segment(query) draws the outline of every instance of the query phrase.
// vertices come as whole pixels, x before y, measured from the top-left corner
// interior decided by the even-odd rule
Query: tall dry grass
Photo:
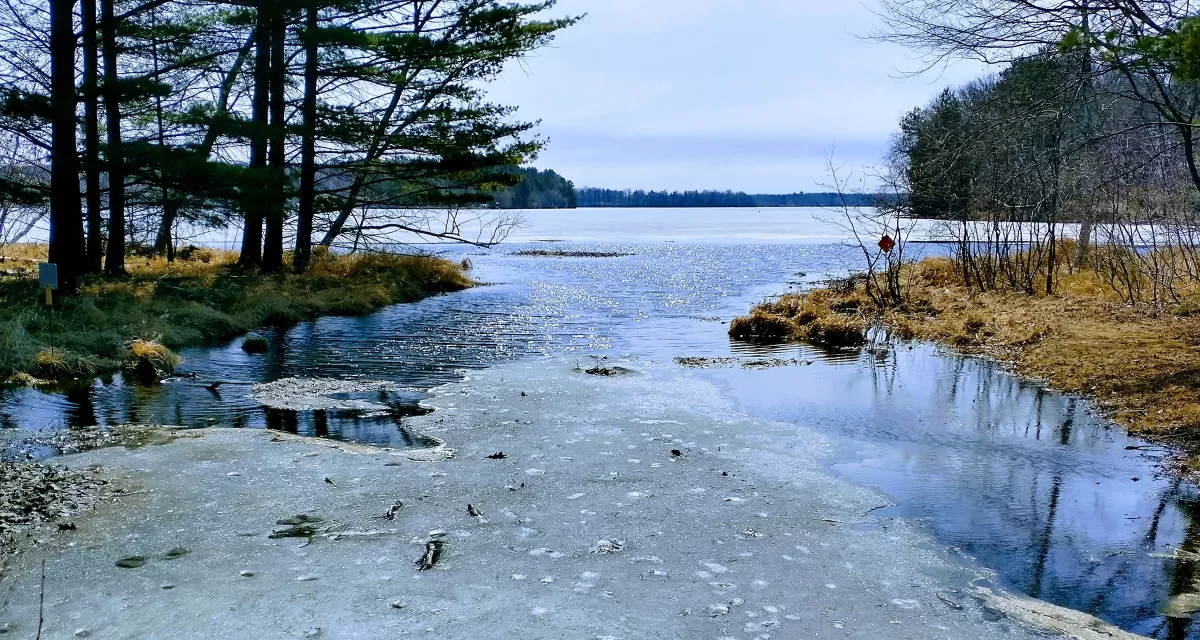
[[[286,326],[322,315],[358,315],[392,304],[413,301],[432,294],[463,289],[473,284],[460,265],[440,258],[375,254],[344,256],[319,252],[307,273],[266,275],[244,272],[236,267],[236,253],[206,250],[180,253],[181,258],[171,263],[161,259],[129,259],[127,278],[85,280],[78,295],[60,300],[53,317],[54,344],[51,350],[50,317],[37,286],[36,272],[0,278],[0,381],[20,372],[53,379],[80,377],[123,367],[139,372],[167,372],[173,367],[171,349],[222,342],[262,326]],[[32,247],[24,255],[43,260]]]

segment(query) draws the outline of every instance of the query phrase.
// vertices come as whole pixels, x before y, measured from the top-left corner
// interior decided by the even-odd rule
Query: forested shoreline
[[[307,0],[301,3],[270,0],[177,2],[169,0],[24,0],[0,6],[0,189],[0,244],[16,241],[33,228],[45,228],[65,293],[73,291],[79,278],[88,274],[124,275],[126,256],[134,251],[172,255],[182,229],[235,229],[241,240],[240,267],[268,272],[306,268],[314,246],[361,248],[401,231],[444,240],[480,241],[503,236],[513,223],[509,218],[482,219],[478,206],[492,201],[488,193],[517,183],[510,169],[533,159],[543,143],[509,106],[489,103],[484,88],[510,62],[546,44],[575,18],[543,19],[555,1],[512,3],[489,0]],[[464,236],[465,221],[484,229],[489,236]]]
[[[1054,294],[1058,289],[1058,266],[1065,261],[1076,269],[1091,268],[1126,301],[1178,305],[1200,288],[1200,172],[1197,168],[1195,123],[1200,112],[1200,58],[1194,45],[1200,32],[1200,18],[1187,3],[1174,1],[1090,0],[1080,3],[1050,3],[1003,0],[983,6],[973,0],[885,0],[889,26],[875,37],[907,46],[932,63],[966,58],[991,64],[996,72],[951,89],[903,117],[887,159],[886,188],[897,195],[895,204],[862,225],[862,230],[887,231],[903,242],[905,231],[898,218],[946,219],[948,234],[958,239],[955,256],[964,281],[977,290],[1013,289]],[[886,272],[894,271],[902,261],[903,249],[874,263]],[[1061,255],[1063,238],[1077,238],[1069,255]]]
[[[881,196],[876,194],[838,193],[748,194],[744,192],[724,191],[666,191],[620,190],[592,188],[583,188],[578,191],[579,207],[665,207],[669,208],[714,207],[832,207],[844,206],[859,207],[875,206]]]
[[[1140,434],[1181,437],[1191,448],[1200,425],[1200,381],[1195,374],[1196,336],[1200,334],[1200,175],[1196,155],[1196,124],[1200,112],[1200,17],[1192,5],[1178,1],[1090,0],[1079,2],[941,0],[884,0],[888,25],[876,38],[908,46],[933,65],[966,58],[991,64],[997,71],[944,93],[902,118],[887,160],[884,184],[896,197],[877,211],[846,211],[845,220],[862,250],[862,271],[845,280],[765,302],[730,325],[733,338],[772,341],[796,339],[832,346],[859,346],[895,338],[933,340],[966,353],[989,356],[1057,389],[1090,397],[1102,410]],[[914,262],[906,246],[916,218],[943,220],[944,235],[955,239],[950,256]],[[1186,468],[1200,470],[1200,456],[1193,447]]]
[[[769,194],[750,194],[732,191],[660,191],[603,189],[590,187],[576,188],[573,182],[550,170],[540,171],[533,168],[522,168],[514,171],[523,178],[518,185],[495,193],[495,206],[504,209],[580,208],[701,208],[772,207],[873,207],[894,198],[886,194],[822,192],[818,193]]]

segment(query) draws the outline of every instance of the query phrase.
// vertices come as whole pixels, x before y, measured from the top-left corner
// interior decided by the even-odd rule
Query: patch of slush
[[[249,397],[269,408],[282,410],[303,411],[326,410],[385,411],[389,408],[383,404],[356,398],[340,398],[336,396],[400,391],[400,387],[396,383],[385,381],[355,380],[344,380],[320,378],[305,379],[295,378],[287,378],[255,385]]]

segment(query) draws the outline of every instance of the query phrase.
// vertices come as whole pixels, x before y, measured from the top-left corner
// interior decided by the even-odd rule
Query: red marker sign
[[[877,245],[886,253],[890,253],[896,245],[896,243],[890,236],[885,234],[881,239]]]

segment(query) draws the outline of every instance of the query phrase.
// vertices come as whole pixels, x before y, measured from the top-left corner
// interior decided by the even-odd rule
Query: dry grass
[[[162,259],[128,258],[128,278],[93,278],[81,283],[80,295],[61,300],[55,312],[53,350],[51,345],[49,316],[37,287],[36,271],[0,278],[0,380],[22,371],[41,379],[77,378],[120,368],[148,377],[168,374],[177,363],[171,349],[224,342],[261,326],[287,326],[322,315],[359,315],[390,305],[472,286],[461,265],[437,258],[372,254],[339,256],[319,251],[308,273],[263,275],[237,269],[235,253],[203,249],[179,253],[180,259],[171,264]],[[26,246],[23,255],[38,256],[36,248]]]
[[[884,319],[903,336],[940,341],[967,353],[980,354],[1011,363],[1018,374],[1046,381],[1056,389],[1088,396],[1136,433],[1190,435],[1200,429],[1200,319],[1182,317],[1151,307],[1132,307],[1081,288],[1058,296],[1035,296],[998,292],[972,296],[962,287],[932,289],[913,289],[926,300],[921,311],[889,312]]]
[[[127,350],[122,367],[127,373],[143,380],[153,380],[173,374],[176,367],[182,363],[182,359],[168,348],[157,342],[151,340],[133,339],[127,344]]]
[[[801,317],[841,317],[864,324],[878,320],[900,338],[930,340],[949,345],[962,353],[983,355],[1010,364],[1018,374],[1045,381],[1058,390],[1087,396],[1119,422],[1137,434],[1200,437],[1200,317],[1153,305],[1128,305],[1092,271],[1082,271],[1063,276],[1057,295],[1049,296],[1003,291],[972,294],[962,283],[950,260],[939,258],[908,266],[903,278],[910,299],[906,308],[881,314],[866,300],[861,288],[845,295],[822,289],[803,296],[788,296],[757,308],[752,314],[772,315],[790,323]],[[856,309],[854,316],[844,315],[848,308]]]
[[[831,347],[856,347],[865,343],[867,324],[856,311],[861,303],[856,296],[839,296],[828,290],[817,290],[804,294],[787,294],[774,301],[765,303],[754,308],[749,316],[737,318],[730,324],[729,334],[732,338],[760,342],[779,342],[796,339]]]
[[[17,263],[32,263],[44,262],[48,256],[48,246],[42,244],[20,243],[0,245],[0,265],[10,262]]]

